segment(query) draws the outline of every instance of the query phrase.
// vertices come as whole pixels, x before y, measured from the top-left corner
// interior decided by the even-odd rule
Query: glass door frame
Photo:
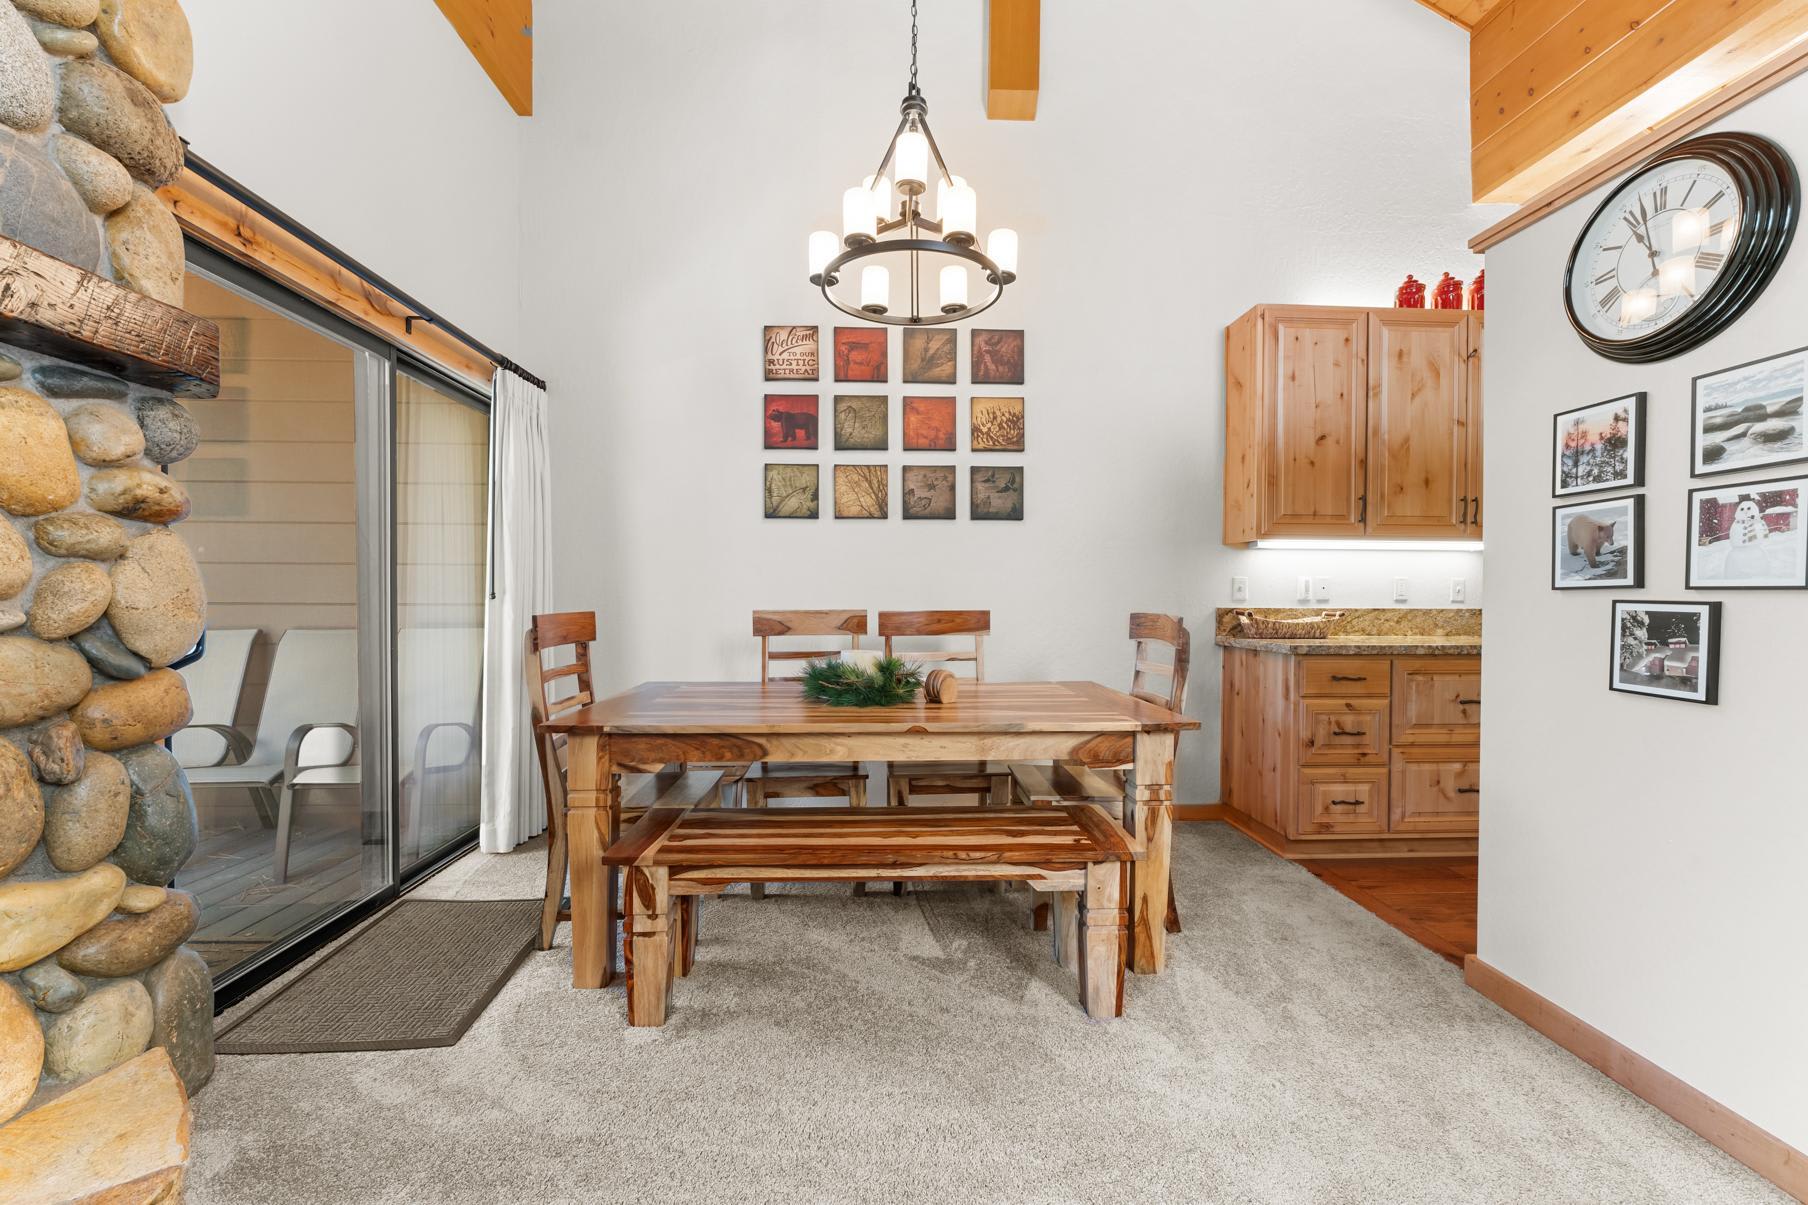
[[[185,240],[187,267],[214,283],[243,294],[303,326],[361,353],[355,360],[354,457],[356,464],[361,810],[379,812],[387,861],[386,885],[262,949],[224,973],[215,982],[215,1014],[235,1004],[394,902],[400,895],[477,844],[479,826],[424,855],[403,876],[395,743],[398,734],[396,643],[396,439],[397,375],[404,370],[454,394],[491,418],[491,401],[475,388],[341,318],[278,283],[190,238]],[[494,461],[493,428],[489,456]]]

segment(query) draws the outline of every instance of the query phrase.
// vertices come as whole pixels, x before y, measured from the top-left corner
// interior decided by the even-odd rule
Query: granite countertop
[[[1333,636],[1314,639],[1287,637],[1250,637],[1241,635],[1236,618],[1237,608],[1219,608],[1214,639],[1219,646],[1294,655],[1479,655],[1481,651],[1481,611],[1477,608],[1398,608],[1346,608]],[[1316,616],[1329,608],[1255,608],[1258,615],[1274,618],[1299,618]]]
[[[1482,646],[1478,637],[1441,635],[1342,635],[1316,639],[1254,638],[1226,634],[1218,636],[1215,641],[1219,646],[1293,655],[1368,655],[1372,656],[1451,655],[1480,655]]]

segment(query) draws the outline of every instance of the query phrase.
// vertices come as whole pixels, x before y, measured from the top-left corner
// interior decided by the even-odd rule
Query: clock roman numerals
[[[1654,194],[1653,207],[1653,212],[1661,212],[1668,208],[1667,200],[1668,196],[1668,184],[1659,185]]]
[[[1718,271],[1726,257],[1723,253],[1700,251],[1695,258],[1695,267],[1700,270],[1713,271]]]
[[[1703,204],[1702,208],[1710,209],[1725,196],[1725,189],[1718,191]]]
[[[1592,283],[1597,284],[1605,284],[1614,280],[1617,275],[1617,269],[1611,269],[1596,278]]]
[[[1605,294],[1598,299],[1597,306],[1604,312],[1610,310],[1619,300],[1621,296],[1621,290],[1616,284]]]
[[[1711,238],[1715,238],[1721,236],[1729,224],[1730,219],[1724,219],[1711,225],[1706,232],[1706,237]]]

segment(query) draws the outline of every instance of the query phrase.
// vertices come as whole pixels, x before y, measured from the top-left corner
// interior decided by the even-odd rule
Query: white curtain
[[[480,848],[487,852],[506,852],[545,829],[545,799],[529,732],[522,660],[523,639],[532,616],[551,609],[550,460],[545,391],[511,371],[499,368],[494,376],[492,418],[490,595],[486,607]]]

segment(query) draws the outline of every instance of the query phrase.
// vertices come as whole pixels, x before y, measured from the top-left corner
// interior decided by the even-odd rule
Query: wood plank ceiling
[[[1522,202],[1642,138],[1679,113],[1730,90],[1808,42],[1808,0],[1418,0],[1421,4],[1470,29],[1470,108],[1473,196],[1477,202]]]
[[[531,116],[533,108],[532,0],[434,0],[509,105],[520,116]]]

